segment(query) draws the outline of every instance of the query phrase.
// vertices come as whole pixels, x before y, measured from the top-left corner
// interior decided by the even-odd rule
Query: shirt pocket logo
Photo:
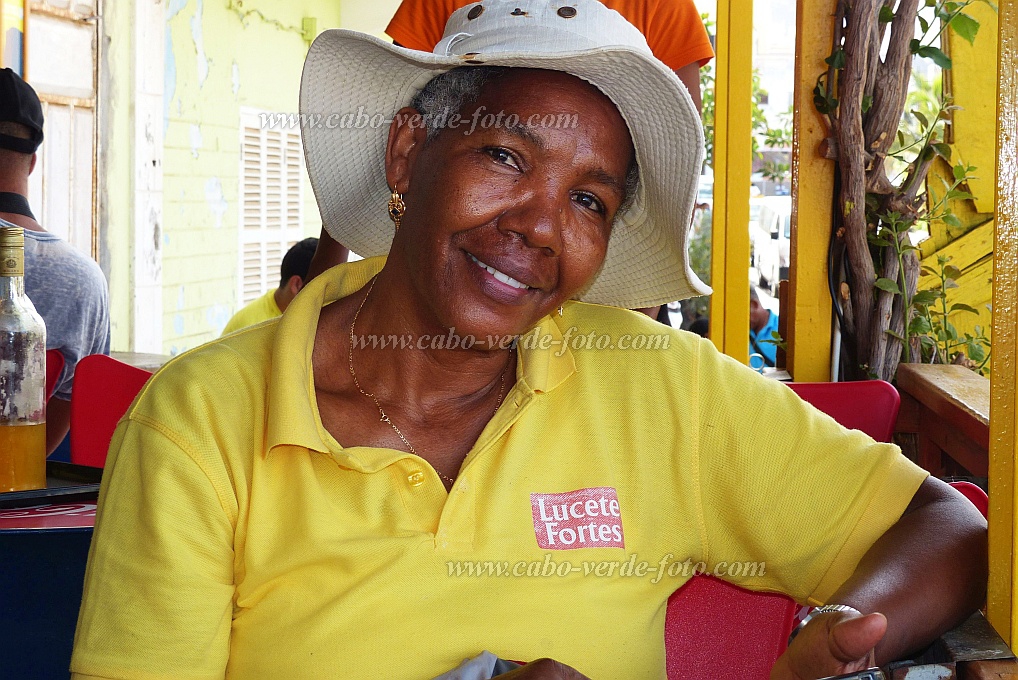
[[[612,487],[595,487],[560,493],[547,494],[531,493],[532,513],[537,544],[543,549],[556,550],[569,550],[592,547],[625,547],[620,507],[616,490]]]

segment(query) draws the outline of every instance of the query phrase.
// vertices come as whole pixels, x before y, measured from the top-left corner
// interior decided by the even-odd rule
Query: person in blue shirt
[[[772,333],[778,332],[778,315],[772,312],[761,304],[756,288],[750,285],[750,329],[749,344],[750,366],[761,373],[764,367],[774,367],[776,363],[776,355],[777,345],[772,342]]]

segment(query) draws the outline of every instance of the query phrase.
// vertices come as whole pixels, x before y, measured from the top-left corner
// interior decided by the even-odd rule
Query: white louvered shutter
[[[281,260],[289,248],[303,237],[303,212],[302,151],[299,129],[262,129],[259,112],[244,111],[241,115],[240,221],[239,304],[239,308],[279,285]]]

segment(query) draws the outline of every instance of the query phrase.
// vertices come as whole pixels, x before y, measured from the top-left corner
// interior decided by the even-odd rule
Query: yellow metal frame
[[[1018,60],[1018,4],[1003,1],[999,5],[998,130],[996,203],[997,215],[994,249],[993,335],[993,355],[991,381],[989,476],[990,495],[989,528],[990,576],[988,591],[987,614],[991,623],[1013,649],[1018,643],[1015,598],[1016,582],[1015,527],[1015,459],[1018,416],[1015,405],[1015,389],[1018,382],[1018,75],[1013,67]]]
[[[824,59],[832,50],[833,30],[833,2],[829,0],[798,0],[797,13],[792,164],[792,225],[790,247],[790,277],[786,330],[788,345],[787,368],[795,381],[830,381],[832,304],[828,287],[827,253],[831,228],[834,164],[820,154],[819,149],[827,134],[826,122],[813,105],[813,90],[818,75],[827,69]]]
[[[749,313],[749,193],[752,158],[751,134],[752,90],[752,0],[719,0],[717,7],[717,74],[715,86],[714,181],[711,281],[712,285],[710,337],[719,350],[744,363],[748,363]]]

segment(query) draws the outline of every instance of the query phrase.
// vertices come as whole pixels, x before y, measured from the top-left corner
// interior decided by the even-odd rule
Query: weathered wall
[[[954,104],[961,107],[952,113],[952,164],[962,163],[976,168],[966,187],[975,200],[951,200],[952,211],[959,224],[952,225],[936,219],[930,225],[931,238],[920,245],[924,265],[937,270],[937,256],[951,257],[951,264],[959,268],[963,274],[957,279],[958,288],[948,290],[948,304],[962,303],[976,309],[976,314],[958,311],[949,317],[959,333],[977,335],[977,326],[989,337],[992,323],[990,304],[992,296],[994,217],[995,210],[997,102],[996,98],[998,47],[997,39],[998,23],[996,12],[984,3],[974,3],[964,10],[981,24],[973,46],[950,31],[947,36],[953,68],[945,73]],[[952,182],[952,170],[948,163],[938,159],[931,170],[928,188],[937,200],[944,195],[943,181]],[[920,288],[934,287],[939,283],[934,276],[920,278]]]
[[[248,0],[241,6],[234,0],[170,0],[166,9],[164,116],[165,132],[163,262],[163,351],[174,354],[216,337],[238,306],[238,184],[240,164],[240,112],[242,107],[287,113],[296,112],[300,75],[308,45],[301,34],[303,17],[315,17],[319,31],[340,25],[340,8],[337,2],[317,1]],[[305,234],[318,236],[321,221],[305,176]]]

